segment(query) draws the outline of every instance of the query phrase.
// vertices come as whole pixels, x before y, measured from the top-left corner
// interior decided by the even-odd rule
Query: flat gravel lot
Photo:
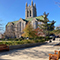
[[[56,40],[55,41],[51,41],[53,42],[51,43],[48,42],[47,44],[33,47],[20,49],[10,50],[11,51],[0,52],[0,60],[49,60],[49,53],[52,53],[53,55],[54,51],[55,50],[59,50],[60,48],[60,47],[54,47],[53,45],[57,43],[58,43],[60,38],[56,38]]]

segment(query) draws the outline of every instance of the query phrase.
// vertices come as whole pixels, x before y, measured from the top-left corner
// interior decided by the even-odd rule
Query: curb
[[[17,45],[9,46],[9,50],[17,49],[24,48],[32,47],[42,45],[46,44],[48,42],[40,43],[42,42],[38,43],[31,43],[27,44]]]

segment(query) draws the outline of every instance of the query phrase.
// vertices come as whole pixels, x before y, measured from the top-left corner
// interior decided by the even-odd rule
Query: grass
[[[9,46],[10,45],[17,45],[26,44],[33,43],[37,43],[44,42],[49,40],[49,37],[40,37],[37,39],[35,39],[31,38],[33,39],[28,39],[28,40],[23,38],[17,39],[11,39],[11,38],[6,40],[2,39],[0,42],[0,44],[5,44]]]
[[[0,44],[5,44],[9,46],[10,45],[18,45],[30,43],[35,43],[42,42],[46,42],[44,40],[40,41],[42,40],[24,40],[20,41],[1,41]]]

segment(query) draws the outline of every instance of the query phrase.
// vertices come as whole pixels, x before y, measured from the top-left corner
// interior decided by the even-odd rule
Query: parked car
[[[55,38],[55,35],[53,34],[48,35],[52,38]]]
[[[59,36],[55,36],[55,38],[59,38]]]

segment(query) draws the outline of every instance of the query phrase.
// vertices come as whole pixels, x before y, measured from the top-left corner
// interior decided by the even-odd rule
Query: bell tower
[[[27,3],[26,2],[25,13],[25,19],[35,17],[37,16],[36,7],[36,6],[35,2],[33,6],[33,1],[31,1],[31,7],[29,4],[29,7]]]

